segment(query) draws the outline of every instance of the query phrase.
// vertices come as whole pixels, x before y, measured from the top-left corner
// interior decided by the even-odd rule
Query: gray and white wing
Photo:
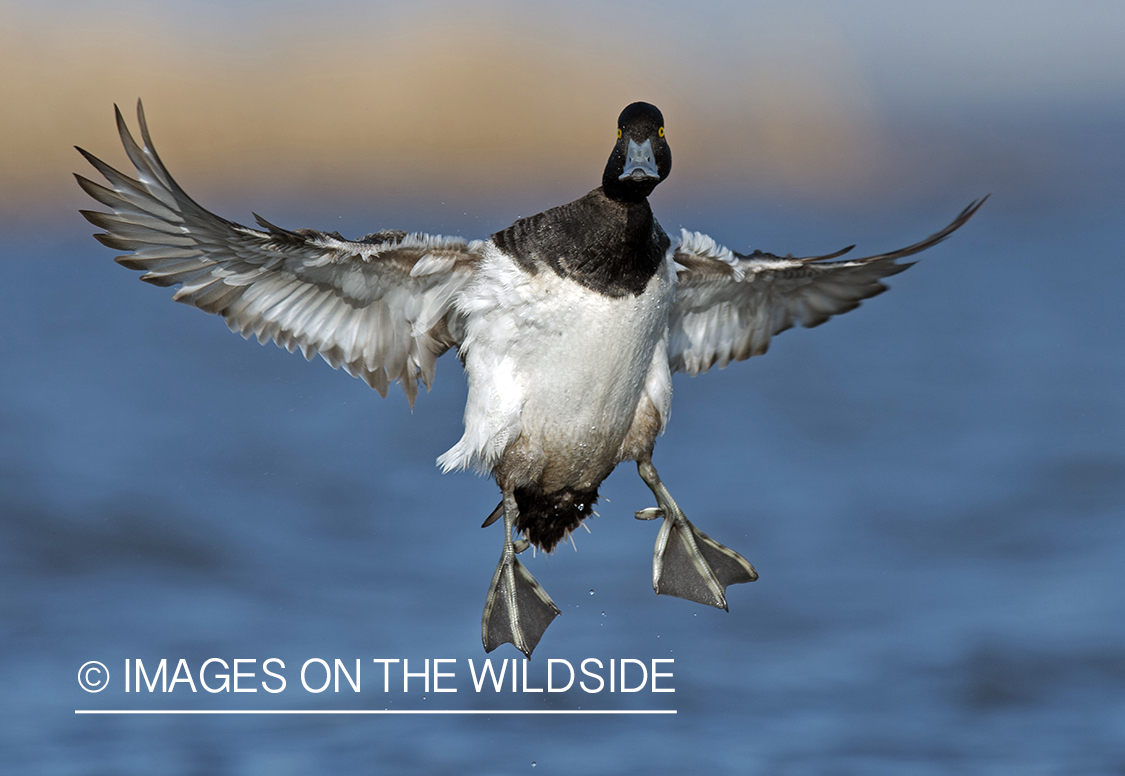
[[[108,247],[132,252],[116,258],[125,267],[146,272],[140,279],[161,286],[181,285],[172,299],[224,317],[230,329],[264,343],[270,339],[292,352],[300,348],[308,360],[318,353],[334,368],[342,367],[385,396],[390,382],[398,380],[412,404],[420,381],[430,387],[437,357],[460,342],[461,326],[453,302],[476,268],[484,242],[385,230],[352,242],[335,233],[281,229],[255,216],[262,229],[249,228],[216,216],[193,201],[171,177],[153,147],[140,103],[138,114],[143,145],[137,145],[118,109],[117,124],[125,150],[139,177],[133,180],[80,148],[79,152],[108,180],[108,188],[76,175],[80,186],[112,213],[82,211],[87,220],[106,231],[94,236]]]
[[[971,218],[987,198],[972,202],[944,229],[919,242],[894,252],[849,260],[834,260],[851,250],[852,246],[833,254],[805,258],[781,257],[759,251],[746,255],[733,252],[703,234],[683,230],[681,242],[674,256],[678,270],[676,299],[670,315],[669,360],[672,371],[684,371],[693,375],[767,352],[771,337],[799,323],[807,327],[817,326],[835,315],[855,309],[861,301],[887,290],[881,279],[907,269],[912,263],[896,263],[898,259],[916,254],[944,240]]]

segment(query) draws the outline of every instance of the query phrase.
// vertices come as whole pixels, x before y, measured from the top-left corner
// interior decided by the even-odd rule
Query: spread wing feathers
[[[895,263],[939,243],[967,222],[985,201],[987,196],[970,204],[947,227],[925,239],[900,250],[853,260],[833,260],[850,251],[854,245],[829,255],[802,258],[780,257],[759,251],[743,256],[717,244],[708,236],[684,230],[674,259],[678,264],[677,296],[670,317],[669,360],[672,371],[685,371],[694,375],[766,352],[771,337],[799,323],[807,327],[817,326],[835,315],[857,308],[862,300],[887,290],[881,279],[905,270],[913,263]]]
[[[126,152],[139,177],[134,180],[81,149],[77,149],[109,182],[108,188],[76,175],[80,186],[94,199],[112,209],[112,213],[81,211],[90,222],[106,231],[95,236],[108,247],[132,252],[116,258],[125,267],[146,272],[140,279],[161,286],[181,285],[173,298],[224,317],[231,329],[264,343],[271,339],[291,352],[299,348],[309,360],[318,352],[328,363],[362,379],[385,397],[390,381],[399,380],[412,405],[419,380],[429,389],[438,355],[459,344],[461,327],[453,302],[477,265],[484,242],[385,230],[352,242],[335,233],[282,229],[255,215],[262,231],[228,221],[199,206],[175,182],[155,152],[139,101],[138,115],[143,145],[137,145],[118,109],[116,122]]]

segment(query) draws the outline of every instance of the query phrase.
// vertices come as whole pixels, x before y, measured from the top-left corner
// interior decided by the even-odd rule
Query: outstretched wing
[[[895,260],[916,254],[940,242],[967,222],[985,201],[987,196],[965,208],[950,225],[925,239],[898,251],[851,260],[834,260],[851,250],[854,245],[829,255],[802,258],[780,257],[759,251],[746,256],[730,251],[705,235],[685,230],[674,258],[678,265],[677,296],[670,316],[669,361],[672,371],[684,371],[694,375],[766,352],[771,337],[799,323],[807,327],[817,326],[835,315],[857,308],[862,300],[887,290],[881,279],[907,269],[912,263],[897,264]]]
[[[109,189],[76,174],[80,186],[94,199],[112,209],[112,213],[81,211],[90,222],[106,231],[94,236],[108,247],[132,252],[116,258],[125,267],[146,272],[140,279],[161,286],[181,285],[173,299],[224,317],[231,329],[263,343],[271,339],[291,352],[299,347],[309,360],[318,352],[329,364],[363,379],[384,397],[390,382],[398,379],[412,404],[420,381],[430,387],[437,357],[460,342],[460,324],[452,302],[470,277],[480,257],[483,242],[386,230],[352,242],[335,233],[281,229],[255,216],[263,230],[249,228],[221,218],[195,203],[172,178],[153,148],[140,102],[137,111],[144,146],[138,146],[117,109],[117,124],[126,153],[137,170],[138,180],[126,176],[80,148],[79,152],[109,181]]]

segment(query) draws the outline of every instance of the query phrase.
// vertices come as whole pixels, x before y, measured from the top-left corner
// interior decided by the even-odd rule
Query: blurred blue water
[[[656,525],[631,519],[652,498],[629,466],[614,474],[579,548],[526,561],[563,611],[533,660],[674,657],[675,695],[477,695],[466,678],[465,660],[481,660],[478,618],[501,538],[477,527],[498,500],[494,485],[468,475],[441,476],[432,461],[458,438],[465,386],[455,359],[442,359],[435,388],[411,413],[400,394],[384,401],[345,374],[230,335],[220,321],[175,304],[116,265],[69,211],[52,232],[7,230],[0,240],[4,378],[0,383],[0,671],[6,698],[0,713],[0,770],[13,773],[278,774],[361,769],[412,773],[620,773],[1125,773],[1125,413],[1120,196],[1107,182],[1063,203],[1006,205],[1002,191],[967,228],[891,282],[892,292],[819,329],[782,334],[766,357],[695,379],[677,378],[672,422],[655,460],[676,498],[705,531],[745,553],[762,580],[730,590],[730,614],[651,594],[649,566]],[[285,659],[458,658],[458,694],[339,693],[124,695],[119,685],[124,659]],[[731,214],[755,209],[753,202],[657,206],[659,217],[769,249],[826,250],[854,240],[877,251],[911,241],[944,223],[976,190],[936,207],[900,208],[849,225],[786,214],[762,242]],[[75,717],[77,708],[577,708],[676,708],[675,717]],[[418,228],[478,234],[503,226],[514,214],[493,204],[478,220],[436,217]],[[77,688],[74,674],[85,660],[105,661],[118,684],[96,696]],[[355,213],[356,232],[378,226]]]

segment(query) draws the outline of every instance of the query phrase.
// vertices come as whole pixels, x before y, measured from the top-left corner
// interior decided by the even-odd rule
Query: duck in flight
[[[559,609],[516,556],[531,544],[549,552],[591,515],[601,482],[622,462],[634,461],[658,505],[635,513],[639,520],[663,519],[652,558],[654,590],[726,610],[726,586],[756,580],[757,572],[742,556],[696,528],[669,493],[652,462],[653,447],[669,416],[673,372],[697,374],[766,352],[771,337],[798,323],[813,327],[887,289],[880,281],[911,266],[896,261],[936,245],[968,221],[985,200],[970,203],[946,228],[902,250],[857,259],[839,260],[846,251],[806,258],[733,252],[698,232],[669,237],[654,217],[646,197],[670,174],[671,154],[661,111],[646,102],[631,103],[618,117],[617,136],[599,187],[575,201],[518,221],[487,239],[472,240],[383,230],[352,241],[334,232],[283,229],[255,216],[259,229],[222,219],[194,202],[172,178],[155,151],[138,101],[139,145],[117,110],[117,124],[126,153],[137,171],[135,180],[78,148],[109,184],[108,188],[76,175],[82,189],[113,212],[82,212],[102,233],[94,236],[107,247],[128,252],[116,260],[156,286],[180,286],[172,299],[224,317],[230,329],[342,367],[384,396],[396,380],[412,405],[420,383],[430,388],[438,356],[456,347],[469,381],[462,439],[437,460],[444,471],[472,469],[492,475],[503,498],[484,526],[503,519],[503,550],[486,598],[481,635],[487,652],[509,642],[529,657]]]

